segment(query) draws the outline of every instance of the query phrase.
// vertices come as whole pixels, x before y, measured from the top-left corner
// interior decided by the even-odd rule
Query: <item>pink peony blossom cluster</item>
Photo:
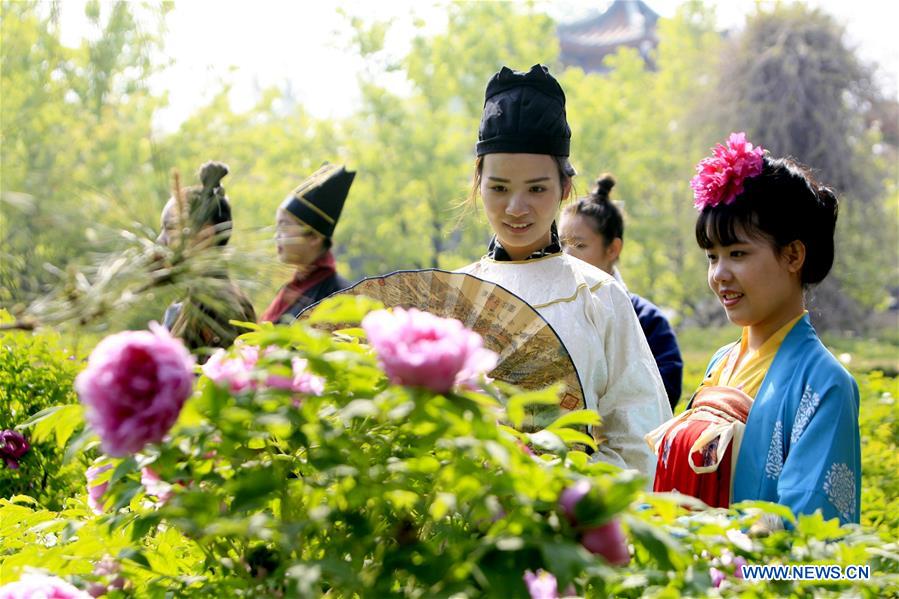
[[[122,456],[138,452],[148,443],[159,442],[174,424],[186,400],[192,392],[194,359],[179,340],[172,337],[166,329],[152,322],[149,331],[127,331],[109,336],[100,342],[90,356],[87,368],[76,378],[75,387],[82,402],[87,407],[87,419],[100,437],[104,452],[112,456]]]
[[[19,581],[0,586],[0,599],[92,599],[91,595],[56,577],[33,572],[22,575]]]
[[[233,393],[239,393],[248,390],[255,390],[265,387],[306,394],[321,395],[324,391],[324,379],[309,372],[307,360],[294,356],[291,360],[292,376],[254,372],[260,356],[260,349],[255,346],[241,344],[236,346],[236,356],[223,349],[217,350],[202,367],[202,373],[216,384],[227,388]],[[266,350],[266,354],[278,349],[272,346]]]
[[[707,207],[712,207],[722,204],[730,204],[743,192],[745,179],[759,175],[762,171],[764,151],[763,147],[755,147],[747,141],[744,132],[730,134],[726,147],[718,143],[713,151],[713,156],[701,160],[696,168],[697,173],[690,182],[694,192],[694,206],[700,211]]]
[[[104,502],[103,498],[109,486],[108,480],[101,483],[95,482],[103,472],[105,472],[112,468],[112,465],[107,463],[97,466],[92,466],[87,469],[85,473],[87,481],[88,499],[88,505],[95,514],[102,514],[104,511]]]
[[[2,430],[0,433],[0,457],[8,468],[13,469],[18,469],[19,465],[19,459],[23,457],[29,450],[30,446],[27,440],[22,433],[14,430]]]
[[[218,385],[226,387],[233,393],[238,393],[255,387],[252,377],[252,373],[259,357],[259,347],[243,344],[239,344],[235,346],[237,356],[232,356],[226,349],[220,349],[213,353],[202,367],[203,374]]]
[[[362,324],[370,344],[375,350],[386,373],[395,384],[422,387],[440,393],[446,393],[456,385],[474,386],[480,376],[490,371],[497,365],[497,354],[484,348],[482,338],[455,319],[443,318],[415,309],[395,308],[393,312],[382,310],[369,313],[363,320]]]

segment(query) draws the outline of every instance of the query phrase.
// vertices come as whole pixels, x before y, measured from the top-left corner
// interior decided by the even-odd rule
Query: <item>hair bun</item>
[[[600,176],[595,183],[595,188],[591,195],[593,200],[599,202],[608,202],[611,189],[615,186],[615,178],[611,174],[607,173]]]
[[[834,191],[834,190],[826,186],[822,186],[818,188],[817,193],[818,198],[822,206],[828,214],[836,215],[838,210],[838,200]]]
[[[220,182],[229,172],[229,168],[223,163],[214,161],[210,161],[203,164],[200,169],[200,179],[204,189],[213,189],[219,186]]]

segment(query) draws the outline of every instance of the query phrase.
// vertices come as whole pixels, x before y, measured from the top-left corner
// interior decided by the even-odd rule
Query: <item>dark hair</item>
[[[695,233],[698,245],[705,250],[715,245],[728,246],[745,240],[740,237],[740,233],[768,241],[778,253],[791,242],[798,240],[804,243],[806,254],[801,273],[802,285],[816,284],[823,280],[831,269],[834,259],[834,236],[838,210],[838,201],[832,189],[818,184],[809,168],[789,158],[773,159],[765,156],[761,174],[744,180],[744,190],[733,203],[704,208],[697,219]]]
[[[566,207],[563,212],[569,216],[581,215],[589,218],[593,225],[593,230],[601,236],[606,244],[617,238],[623,239],[624,229],[623,217],[619,208],[610,200],[609,195],[615,184],[615,180],[611,174],[605,173],[596,180],[594,188],[587,197],[582,198]]]
[[[570,183],[574,192],[573,177],[578,173],[566,156],[549,156],[553,159],[557,166],[560,179],[560,184],[564,189],[565,183]],[[479,193],[484,159],[484,155],[476,157],[475,166],[475,171],[467,204],[470,206],[474,206]]]
[[[232,216],[230,203],[220,182],[229,172],[227,165],[213,161],[201,165],[199,175],[202,185],[189,187],[184,190],[184,196],[187,200],[190,218],[193,230],[198,231],[204,226],[211,225],[215,228],[215,244],[221,246],[227,245],[230,239],[232,228]]]

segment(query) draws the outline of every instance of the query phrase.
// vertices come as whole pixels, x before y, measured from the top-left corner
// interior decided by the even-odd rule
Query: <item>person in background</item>
[[[171,304],[164,313],[163,324],[176,337],[180,338],[191,352],[196,353],[202,364],[212,349],[230,346],[243,331],[228,321],[256,322],[256,315],[250,300],[230,278],[222,258],[217,252],[228,244],[232,230],[231,204],[220,181],[229,173],[227,166],[219,162],[210,161],[202,165],[199,174],[201,185],[192,186],[176,191],[166,203],[161,214],[161,231],[156,241],[187,260],[205,264],[202,280],[191,285],[184,300]]]
[[[617,264],[623,246],[624,224],[621,212],[617,206],[610,201],[609,194],[616,182],[610,174],[604,174],[597,180],[595,189],[588,196],[568,205],[563,211],[559,227],[559,231],[563,249],[566,253],[591,264],[614,276],[624,286]],[[630,299],[661,375],[672,411],[679,401],[682,387],[683,362],[674,332],[670,324],[657,306],[636,294],[629,292]]]
[[[260,322],[291,322],[302,310],[336,292],[349,287],[349,282],[337,274],[334,257],[331,251],[333,234],[356,173],[348,171],[342,166],[326,164],[297,187],[282,203],[276,211],[276,238],[278,257],[281,262],[293,266],[295,270],[292,280],[283,286],[260,318]]]

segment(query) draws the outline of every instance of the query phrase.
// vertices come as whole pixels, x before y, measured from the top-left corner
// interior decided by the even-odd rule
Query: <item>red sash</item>
[[[746,421],[753,399],[741,390],[722,386],[709,386],[700,388],[693,400],[692,408],[653,431],[646,437],[658,457],[653,491],[662,492],[675,491],[698,498],[711,507],[726,507],[730,505],[735,461],[734,451],[738,451]]]
[[[336,271],[335,259],[329,250],[312,264],[310,272],[301,278],[299,272],[295,274],[293,280],[281,288],[276,296],[260,318],[260,322],[278,322],[282,315],[290,309],[304,294],[308,290],[333,275]]]

